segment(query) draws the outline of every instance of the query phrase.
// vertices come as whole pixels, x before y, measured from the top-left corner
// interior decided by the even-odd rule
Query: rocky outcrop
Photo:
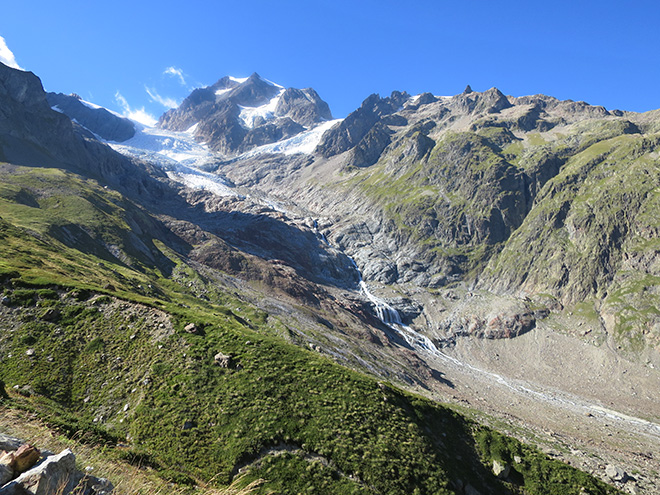
[[[0,435],[0,446],[10,449],[0,459],[0,495],[50,495],[54,494],[65,495],[76,493],[84,493],[88,495],[109,495],[113,490],[112,484],[107,480],[98,478],[84,474],[76,468],[75,457],[70,449],[66,449],[57,455],[47,454],[40,458],[41,454],[36,448],[23,443],[18,439]]]
[[[308,127],[324,120],[331,120],[332,116],[328,104],[320,98],[316,91],[311,88],[300,89],[288,88],[282,93],[275,110],[275,116],[285,116],[304,127]]]
[[[59,93],[48,93],[47,96],[48,103],[57,111],[63,113],[96,135],[108,141],[122,142],[132,138],[135,134],[135,129],[134,125],[130,120],[118,116],[101,107],[94,108],[93,106],[83,103],[81,99],[75,95],[67,95]]]
[[[512,106],[507,97],[496,88],[492,88],[482,93],[467,91],[467,89],[472,89],[468,86],[465,92],[455,97],[456,100],[454,104],[461,110],[467,113],[473,114],[477,114],[488,113],[486,114],[498,113],[502,110]]]
[[[360,141],[353,150],[353,155],[350,161],[350,164],[357,167],[366,167],[376,163],[385,149],[391,142],[390,136],[391,132],[387,127],[377,122]]]
[[[214,364],[222,368],[228,368],[232,367],[233,361],[232,356],[221,352],[217,352],[214,357]]]

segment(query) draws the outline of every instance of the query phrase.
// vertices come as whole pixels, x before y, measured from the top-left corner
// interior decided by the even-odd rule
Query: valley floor
[[[653,391],[660,389],[658,374],[645,366],[625,361],[608,349],[591,346],[571,336],[562,335],[541,326],[524,335],[508,340],[459,339],[455,347],[443,349],[440,356],[425,355],[430,365],[440,371],[450,386],[437,386],[434,391],[438,399],[466,406],[468,410],[479,410],[483,420],[528,443],[536,444],[548,454],[612,483],[605,473],[607,465],[621,466],[628,474],[631,480],[618,486],[631,493],[659,494],[660,426],[658,400]],[[635,375],[638,392],[628,390],[631,381],[625,380],[625,375]]]

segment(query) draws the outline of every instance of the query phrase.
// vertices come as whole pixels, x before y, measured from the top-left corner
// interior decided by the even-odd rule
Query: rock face
[[[389,142],[389,136],[385,137],[389,132],[381,125],[369,136],[370,132],[382,119],[395,113],[410,96],[396,91],[386,98],[380,98],[378,94],[373,94],[364,101],[360,108],[350,114],[337,126],[325,133],[322,140],[315,151],[325,157],[329,157],[349,150],[359,145],[363,150],[360,155],[366,154],[368,158],[365,162],[362,156],[357,157],[358,166],[375,163],[377,159]]]
[[[248,151],[256,147],[292,137],[332,117],[328,106],[313,89],[284,88],[267,81],[255,73],[245,80],[225,77],[211,86],[195,90],[184,100],[180,106],[165,113],[159,120],[158,125],[163,128],[178,131],[185,131],[196,125],[194,132],[195,138],[208,144],[210,148],[221,154],[230,156]]]
[[[133,124],[130,120],[120,117],[103,108],[95,108],[89,104],[84,103],[80,98],[75,95],[67,95],[59,93],[47,93],[47,101],[54,109],[63,113],[93,133],[108,141],[122,142],[132,138],[135,134],[135,128]]]

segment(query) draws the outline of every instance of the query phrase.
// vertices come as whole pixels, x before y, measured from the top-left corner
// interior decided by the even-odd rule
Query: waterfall
[[[400,335],[413,349],[422,350],[437,355],[442,354],[429,338],[417,332],[403,323],[399,312],[384,300],[372,294],[364,280],[357,264],[353,258],[347,255],[347,257],[358,274],[360,291],[373,305],[377,318]],[[313,231],[326,245],[330,245],[327,239],[318,229],[318,223],[315,219],[313,222]]]
[[[374,306],[378,318],[384,323],[391,326],[393,324],[398,325],[402,325],[402,321],[398,311],[381,299],[377,297],[370,292],[366,283],[361,278],[361,273],[359,283],[361,291],[370,301]]]

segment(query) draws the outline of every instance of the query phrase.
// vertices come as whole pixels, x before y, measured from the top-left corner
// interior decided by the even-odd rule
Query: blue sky
[[[492,1],[397,1],[385,0],[231,1],[78,1],[8,0],[1,10],[0,33],[20,66],[39,75],[47,91],[76,92],[86,99],[120,112],[141,110],[156,117],[189,94],[192,87],[210,85],[225,74],[243,77],[255,72],[286,87],[314,87],[337,117],[344,117],[372,93],[387,95],[393,90],[451,95],[461,92],[468,83],[479,92],[495,86],[510,96],[543,93],[566,99],[582,100],[609,108],[643,111],[660,108],[660,38],[658,34],[659,2],[559,1],[552,2]]]

